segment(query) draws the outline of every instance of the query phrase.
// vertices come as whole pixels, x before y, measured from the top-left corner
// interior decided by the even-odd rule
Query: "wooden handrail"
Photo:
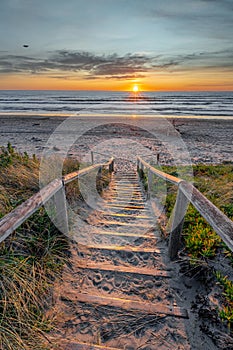
[[[75,171],[64,176],[63,177],[64,184],[67,184],[72,181],[76,180],[76,179],[81,177],[85,175],[91,171],[97,169],[98,169],[103,165],[99,164],[95,164],[95,165],[90,166],[81,170]]]
[[[45,203],[58,191],[63,187],[62,180],[56,179],[50,183],[28,199],[9,213],[4,216],[0,221],[0,243],[4,240],[12,233],[25,221],[41,207]]]
[[[233,222],[198,190],[190,183],[186,181],[156,169],[146,162],[141,157],[137,157],[138,169],[147,168],[152,173],[165,180],[178,186],[178,192],[175,205],[174,210],[171,216],[172,220],[170,226],[171,228],[169,244],[169,254],[171,259],[176,258],[180,245],[180,238],[182,230],[184,218],[186,213],[189,202],[191,202],[193,205],[212,227],[215,231],[222,239],[231,251],[233,251]],[[147,187],[150,189],[151,185]]]
[[[65,234],[68,230],[68,222],[66,205],[65,201],[64,186],[68,183],[82,176],[95,169],[102,169],[102,167],[109,167],[109,172],[112,172],[114,169],[114,158],[112,157],[107,163],[94,165],[78,171],[73,172],[64,176],[63,179],[56,179],[51,182],[39,191],[9,213],[4,216],[0,221],[0,242],[4,241],[7,237],[11,234],[24,222],[32,215],[50,199],[54,196],[56,214],[57,218],[57,222],[60,229],[62,229]],[[60,222],[65,221],[67,222]]]
[[[207,221],[230,249],[233,252],[233,222],[220,210],[198,190],[191,184],[183,181],[180,186],[181,190],[188,199],[199,212]]]
[[[63,177],[64,184],[66,184],[72,181],[85,175],[89,172],[96,169],[100,169],[102,167],[107,167],[111,165],[114,161],[114,160],[113,156],[107,163],[101,164],[96,164],[88,167],[81,170],[75,171],[64,176]]]
[[[174,176],[168,174],[157,169],[153,167],[148,163],[141,158],[142,157],[137,157],[138,162],[140,162],[142,164],[149,170],[154,174],[161,178],[170,182],[177,185],[183,180]]]

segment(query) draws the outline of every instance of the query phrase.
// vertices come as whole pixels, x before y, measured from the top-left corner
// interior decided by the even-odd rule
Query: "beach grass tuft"
[[[192,271],[196,275],[201,276],[196,271],[202,272],[204,277],[203,271],[212,271],[208,266],[208,262],[215,259],[219,254],[224,256],[224,259],[228,261],[229,265],[233,268],[233,256],[230,250],[207,222],[195,208],[191,203],[186,213],[182,232],[182,236],[184,260],[189,262],[188,272]],[[202,193],[231,219],[233,219],[233,166],[230,162],[226,164],[212,165],[193,165],[193,178],[195,187]],[[219,315],[222,320],[228,322],[228,325],[233,326],[233,282],[226,276],[221,275],[218,270],[215,275],[219,284],[222,288],[222,297],[224,301],[222,306],[219,310]],[[175,205],[177,190],[177,186],[169,183],[156,177],[154,180],[152,189],[150,189],[161,202],[165,209],[167,219],[169,218]],[[163,171],[173,176],[180,177],[180,173],[186,173],[186,168],[179,167],[179,175],[175,166],[162,166]],[[148,179],[147,172],[140,169],[139,176],[146,191],[148,188]]]
[[[207,266],[209,259],[214,260],[220,254],[228,261],[230,266],[233,267],[233,257],[232,253],[226,245],[194,207],[190,203],[185,218],[182,235],[184,250],[190,261],[190,266]],[[221,165],[197,165],[193,166],[194,180],[194,185],[210,200],[231,219],[233,219],[233,164],[223,164]],[[233,284],[231,280],[217,271],[215,275],[219,284],[221,285],[223,302],[222,306],[219,310],[219,316],[223,321],[227,321],[228,325],[232,328],[233,324]],[[166,198],[165,206],[168,218],[175,204],[176,194],[176,190],[175,186],[170,186]],[[166,166],[163,170],[174,175],[174,168]]]
[[[6,350],[37,349],[35,350],[47,349],[46,332],[50,330],[52,326],[50,321],[45,316],[45,310],[51,301],[51,295],[50,291],[54,281],[61,273],[64,265],[69,259],[69,245],[68,238],[61,234],[50,220],[44,208],[40,208],[37,212],[26,221],[10,236],[0,244],[0,272],[1,276],[0,291],[0,348]],[[0,217],[2,217],[39,190],[39,160],[34,156],[30,157],[26,153],[20,154],[9,142],[7,147],[1,147],[0,156],[0,181],[1,185],[0,204]],[[64,173],[78,169],[77,161],[68,159],[64,164]]]

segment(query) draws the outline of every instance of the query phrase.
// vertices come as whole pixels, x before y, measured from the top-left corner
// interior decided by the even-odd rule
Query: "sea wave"
[[[233,117],[233,92],[146,92],[134,93],[122,92],[84,91],[0,91],[0,113],[26,113],[32,113],[34,112],[43,114],[51,112],[64,114],[69,113],[86,115],[84,114],[119,114],[158,115],[172,115],[177,116],[181,115],[192,116],[206,116]]]

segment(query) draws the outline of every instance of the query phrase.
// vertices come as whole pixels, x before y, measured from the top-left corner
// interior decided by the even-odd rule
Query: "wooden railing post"
[[[148,173],[148,198],[151,198],[152,188],[152,183],[153,175],[151,171],[150,170],[149,168]]]
[[[176,258],[180,247],[180,242],[183,225],[184,221],[184,217],[186,213],[189,204],[189,200],[187,198],[183,193],[179,186],[178,190],[175,206],[173,214],[171,220],[171,228],[169,240],[169,256],[172,260]]]
[[[113,158],[109,165],[109,173],[112,173],[114,170],[114,160]]]
[[[139,159],[137,157],[137,173],[139,170]]]
[[[68,215],[67,213],[66,198],[64,185],[59,191],[54,194],[55,210],[55,223],[58,228],[62,233],[67,234],[68,234],[69,230],[68,221]]]
[[[99,186],[101,192],[103,189],[102,174],[102,166],[100,166],[97,174],[97,181],[99,181],[100,187]]]
[[[141,170],[143,174],[144,172],[144,165],[145,164],[141,163]]]
[[[91,151],[91,160],[92,166],[94,163],[94,153],[95,152]]]
[[[139,178],[140,180],[141,178],[141,163],[139,158],[137,158],[137,170]]]

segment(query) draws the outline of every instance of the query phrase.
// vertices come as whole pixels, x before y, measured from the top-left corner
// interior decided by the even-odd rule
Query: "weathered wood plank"
[[[73,181],[78,178],[87,174],[92,171],[96,169],[98,169],[103,165],[101,164],[96,164],[91,166],[90,166],[81,170],[75,171],[64,176],[63,178],[64,184],[68,184],[69,182]]]
[[[139,187],[139,183],[138,180],[126,180],[120,179],[118,180],[113,178],[113,183],[112,187],[114,187],[114,186],[118,188],[128,189],[130,188],[134,189],[132,188],[137,188]]]
[[[99,345],[93,345],[93,344],[72,342],[73,343],[67,343],[67,347],[64,350],[97,350],[122,350],[118,348],[116,348],[108,347],[104,345],[103,346]]]
[[[63,186],[60,190],[55,193],[54,198],[55,206],[56,210],[56,214],[55,223],[59,230],[66,235],[67,235],[69,231],[68,220],[67,207],[66,203],[66,199],[65,190]]]
[[[129,204],[129,202],[128,201],[121,203],[123,204],[118,204],[114,201],[115,202],[107,202],[106,207],[115,207],[121,209],[119,208],[125,209],[140,210],[138,209],[143,210],[148,210],[146,209],[145,208],[145,203],[142,205],[133,205]],[[125,206],[124,204],[125,202]]]
[[[153,175],[150,169],[149,168],[148,175],[148,197],[149,199],[152,195],[153,182],[152,179],[153,181],[153,176],[151,175]]]
[[[108,169],[111,174],[114,170],[114,158],[112,157],[109,162],[108,167],[109,165],[109,169]]]
[[[138,157],[139,160],[143,166],[144,166],[154,174],[161,178],[177,185],[182,181],[183,181],[182,179],[178,178],[163,172],[153,167],[148,163],[144,161],[141,157]]]
[[[110,167],[109,170],[113,172],[114,166],[115,165],[111,165],[114,163],[114,159],[113,157],[106,163],[96,164],[88,167],[81,170],[75,171],[64,176],[63,178],[64,184],[67,184],[72,181],[80,177],[85,175],[91,171],[96,170],[94,169],[99,169],[102,167]]]
[[[119,196],[123,195],[124,196],[131,197],[129,196],[137,197],[142,195],[142,192],[138,190],[136,191],[132,189],[132,191],[128,189],[127,190],[115,189],[111,189],[111,190],[113,194],[113,195],[118,194]]]
[[[86,261],[79,260],[75,266],[79,268],[86,269],[96,270],[111,271],[123,273],[146,275],[158,277],[170,278],[172,276],[167,272],[169,271],[163,270],[155,269],[139,267],[127,266],[119,265],[115,265],[107,263],[102,263],[96,262],[92,263],[85,260]]]
[[[140,187],[138,185],[137,187],[133,186],[124,187],[120,186],[115,186],[110,189],[116,191],[129,192],[140,192],[140,193],[142,192]]]
[[[162,249],[148,248],[137,247],[127,246],[108,245],[107,245],[87,245],[83,246],[86,247],[83,249],[92,249],[105,250],[109,250],[122,251],[129,252],[146,253],[153,253],[160,254]],[[78,246],[81,247],[81,245]]]
[[[76,293],[75,298],[78,302],[89,303],[97,304],[103,306],[109,306],[126,310],[139,311],[150,314],[159,314],[172,316],[184,318],[188,318],[187,310],[171,304],[170,305],[159,303],[145,302],[141,302],[128,299],[112,298],[93,295],[88,294]]]
[[[129,180],[122,178],[118,178],[115,176],[113,176],[114,183],[120,186],[123,185],[121,186],[129,185],[129,184],[133,186],[136,185],[137,187],[138,183],[138,179],[135,177],[133,180],[132,178]]]
[[[131,196],[124,196],[120,195],[118,196],[112,195],[110,199],[112,200],[116,200],[120,201],[129,202],[127,203],[136,202],[145,203],[145,199],[141,196],[139,197],[140,196],[135,197],[134,195],[131,199]]]
[[[147,215],[138,215],[134,213],[133,212],[130,216],[130,214],[125,214],[110,212],[104,211],[100,211],[104,216],[119,217],[125,218],[146,219],[151,219],[152,221],[152,217]]]
[[[125,212],[132,213],[139,212],[143,214],[144,213],[148,213],[148,215],[150,215],[150,211],[149,213],[148,209],[144,209],[144,207],[135,207],[135,208],[122,205],[105,205],[101,208],[108,210],[118,210],[118,212],[124,211]]]
[[[45,203],[58,191],[63,187],[62,180],[56,179],[42,189],[41,190],[8,214],[3,217],[0,221],[0,243],[6,238],[22,224],[26,220],[34,213]]]
[[[182,230],[183,226],[184,218],[189,204],[189,200],[188,199],[183,193],[180,189],[180,187],[179,186],[175,205],[171,220],[171,230],[169,238],[169,255],[172,260],[176,258],[179,250],[180,248],[180,243]],[[180,186],[182,182],[178,185]]]
[[[233,222],[222,212],[210,201],[193,186],[193,185],[183,181],[180,185],[180,188],[184,194],[188,199],[201,214],[209,223],[230,249],[233,251]]]
[[[117,221],[108,220],[105,220],[101,221],[101,224],[108,225],[115,225],[122,226],[137,227],[141,227],[150,229],[153,225],[153,223],[152,221],[150,226],[150,224],[139,223],[137,222],[133,223],[129,223]]]
[[[91,234],[98,235],[109,235],[123,237],[133,237],[144,238],[155,239],[156,242],[156,238],[155,237],[152,233],[152,235],[137,233],[124,232],[110,231],[96,231],[98,232],[94,232]]]
[[[136,192],[134,191],[122,191],[112,190],[113,192],[113,196],[116,196],[118,193],[118,196],[130,198],[130,197],[137,198],[143,198],[143,195],[141,191]]]

